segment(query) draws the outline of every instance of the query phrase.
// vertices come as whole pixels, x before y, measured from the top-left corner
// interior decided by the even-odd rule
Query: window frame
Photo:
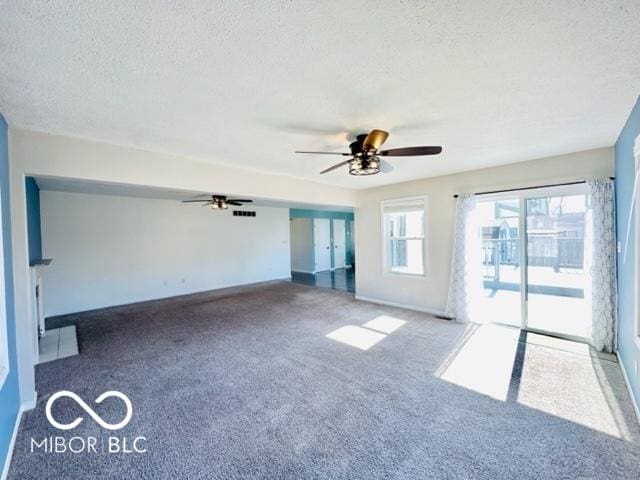
[[[635,249],[634,280],[634,291],[635,295],[634,310],[634,314],[635,334],[634,338],[637,348],[640,348],[640,256],[640,192],[636,190],[639,186],[637,180],[640,179],[640,136],[639,134],[634,143],[634,174],[632,198],[635,196],[635,200],[631,207],[633,211],[628,214],[633,215],[635,235],[634,242]]]
[[[429,248],[428,209],[428,197],[424,195],[416,196],[388,199],[380,201],[381,263],[382,272],[383,276],[396,276],[420,279],[427,279],[429,276],[429,260],[428,256]],[[423,272],[419,274],[417,273],[400,272],[392,270],[390,264],[390,238],[388,234],[388,225],[385,216],[385,207],[396,206],[417,206],[422,204],[423,222],[423,237],[402,237],[406,239],[421,239],[423,243]]]

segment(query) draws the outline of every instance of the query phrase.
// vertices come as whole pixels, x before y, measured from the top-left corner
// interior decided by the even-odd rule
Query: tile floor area
[[[40,364],[67,357],[78,355],[78,346],[77,342],[76,329],[75,325],[47,330],[39,342],[39,362]]]

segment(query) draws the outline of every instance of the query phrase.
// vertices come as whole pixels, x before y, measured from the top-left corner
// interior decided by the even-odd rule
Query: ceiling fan
[[[442,146],[419,146],[379,150],[390,134],[385,131],[374,129],[368,134],[362,134],[357,136],[355,141],[349,145],[351,153],[306,151],[297,151],[294,153],[313,154],[342,155],[351,158],[323,170],[320,174],[324,174],[341,167],[348,165],[350,174],[359,176],[376,174],[381,172],[387,173],[393,170],[393,166],[379,157],[392,156],[398,157],[409,156],[417,156],[436,155],[442,152]]]
[[[215,210],[224,210],[228,208],[228,205],[241,206],[245,203],[252,203],[253,201],[249,199],[244,199],[228,198],[223,195],[217,195],[213,194],[208,198],[204,199],[200,199],[184,200],[183,203],[194,203],[201,202],[202,206],[206,206],[211,205],[211,208]]]

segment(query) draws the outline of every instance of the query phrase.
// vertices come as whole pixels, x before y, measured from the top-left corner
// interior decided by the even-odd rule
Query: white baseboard
[[[640,424],[640,409],[637,402],[632,389],[624,364],[621,360],[617,351],[616,355],[619,364],[621,368],[623,375],[631,400],[638,421]]]
[[[430,314],[440,316],[445,316],[445,312],[435,309],[427,307],[421,307],[407,304],[403,304],[370,297],[355,294],[355,299],[368,302],[373,303],[396,307]]]
[[[26,411],[31,410],[35,408],[37,404],[37,396],[38,396],[37,392],[34,392],[34,396],[30,399],[25,401],[22,401],[21,406],[20,408],[24,411]]]
[[[8,447],[7,454],[2,472],[0,476],[0,480],[6,480],[8,475],[17,436],[23,413],[35,407],[35,401],[27,404],[21,404],[17,414],[16,419],[13,430],[12,436]]]

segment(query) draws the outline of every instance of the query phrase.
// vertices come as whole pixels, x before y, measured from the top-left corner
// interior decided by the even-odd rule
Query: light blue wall
[[[8,453],[8,449],[19,407],[19,391],[18,387],[15,318],[12,261],[9,182],[8,142],[7,137],[7,124],[0,113],[0,194],[2,218],[2,231],[4,266],[5,294],[9,356],[9,375],[0,389],[0,473]]]
[[[25,183],[26,193],[27,225],[29,260],[30,263],[42,259],[41,221],[40,206],[40,190],[34,178],[30,177],[26,177]]]
[[[635,361],[640,362],[640,350],[635,342],[634,309],[634,266],[637,253],[635,249],[635,226],[633,221],[629,233],[628,230],[629,217],[632,213],[631,205],[634,183],[635,169],[633,152],[635,140],[640,134],[640,97],[634,107],[615,145],[616,206],[617,218],[617,235],[622,247],[618,260],[618,353],[627,373],[637,404],[640,404],[640,381],[635,372]]]
[[[345,239],[346,241],[345,256],[346,265],[355,265],[355,259],[354,244],[351,232],[352,231],[351,227],[354,220],[354,214],[350,212],[343,212],[316,210],[297,209],[290,209],[290,218],[313,218],[340,219],[345,219]],[[335,265],[333,248],[331,251],[331,263],[332,269]],[[330,227],[331,241],[333,245],[333,222],[331,222]]]

